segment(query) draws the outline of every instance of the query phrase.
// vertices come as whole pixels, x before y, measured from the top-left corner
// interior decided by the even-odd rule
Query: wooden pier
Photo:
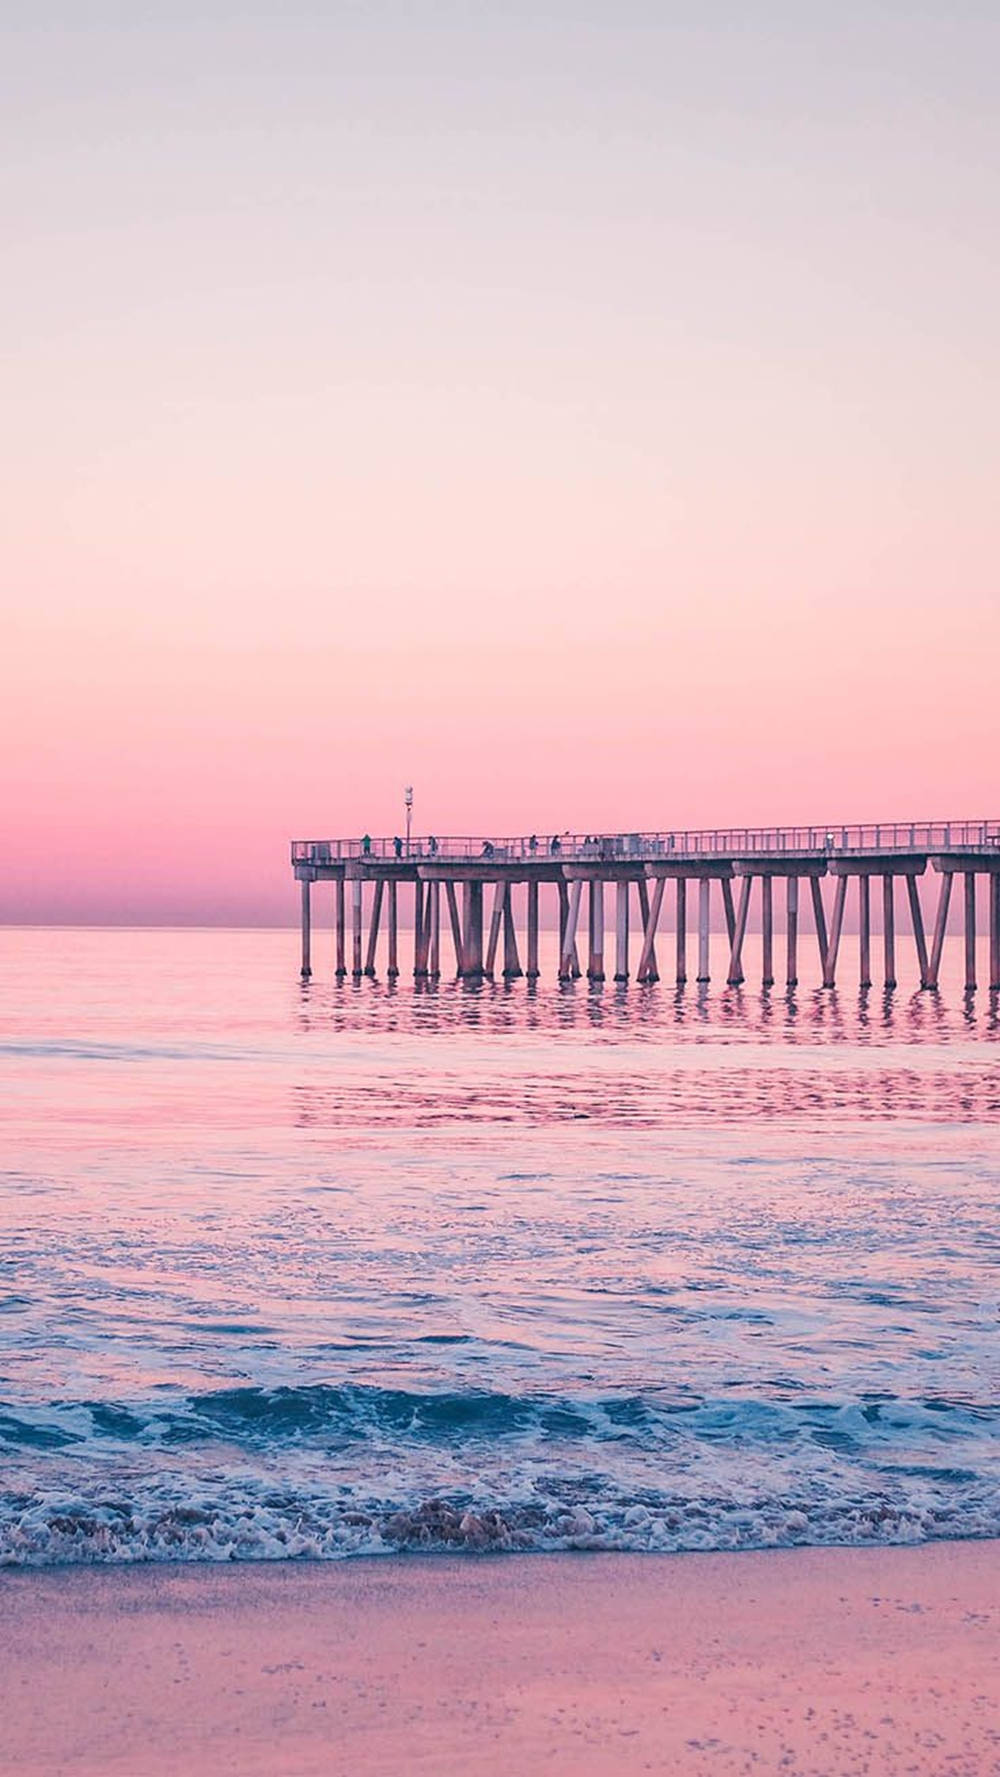
[[[604,980],[650,982],[660,980],[664,903],[669,891],[674,913],[673,977],[679,985],[688,980],[688,930],[696,937],[695,979],[708,982],[712,909],[721,905],[729,947],[727,981],[734,986],[744,981],[743,953],[752,905],[758,904],[762,939],[762,984],[776,982],[775,883],[784,884],[784,983],[798,984],[801,892],[806,884],[822,985],[834,988],[849,892],[856,903],[861,987],[874,983],[872,884],[880,881],[881,982],[889,989],[897,984],[897,901],[902,902],[922,988],[937,989],[956,876],[960,878],[965,989],[977,988],[980,935],[987,940],[986,985],[1000,991],[1000,821],[958,821],[805,828],[490,838],[293,840],[291,863],[301,889],[302,977],[312,976],[313,885],[332,883],[336,976],[374,977],[382,964],[389,979],[400,975],[400,890],[412,907],[413,973],[418,980],[440,977],[449,947],[460,979],[538,977],[542,894],[556,915],[559,979]],[[605,948],[611,919],[614,951]]]

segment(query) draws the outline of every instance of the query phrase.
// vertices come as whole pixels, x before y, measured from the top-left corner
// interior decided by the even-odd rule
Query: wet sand
[[[0,1573],[0,1770],[23,1777],[121,1773],[131,1777],[309,1777],[549,1773],[554,1777],[627,1777],[650,1770],[691,1777],[778,1773],[793,1777],[989,1777],[1000,1772],[1000,1542],[879,1550],[802,1550],[739,1555],[395,1558],[341,1564],[22,1571]]]

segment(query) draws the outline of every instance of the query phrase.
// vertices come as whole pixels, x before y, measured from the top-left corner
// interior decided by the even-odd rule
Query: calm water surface
[[[285,932],[0,932],[0,1562],[329,1556],[417,1547],[706,1549],[802,1543],[903,1541],[1000,1533],[1000,1029],[995,995],[967,998],[946,970],[941,994],[700,989],[559,987],[548,975],[537,988],[297,983],[295,935]]]

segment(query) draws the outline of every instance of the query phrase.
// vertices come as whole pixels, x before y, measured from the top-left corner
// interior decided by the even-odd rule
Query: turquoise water
[[[439,987],[297,981],[295,936],[287,932],[0,932],[0,1562],[323,1556],[417,1548],[735,1548],[797,1543],[913,1541],[1000,1533],[1000,1026],[995,995],[967,999],[946,971],[941,993],[771,992],[554,983]]]

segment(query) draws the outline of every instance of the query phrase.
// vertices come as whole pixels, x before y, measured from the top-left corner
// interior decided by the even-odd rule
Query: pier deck
[[[469,980],[494,975],[537,978],[541,891],[557,895],[560,979],[580,976],[580,915],[586,891],[586,974],[591,981],[604,981],[606,890],[614,899],[614,980],[625,983],[635,960],[635,978],[644,984],[661,978],[656,946],[667,887],[673,885],[676,982],[687,981],[688,884],[697,889],[697,981],[707,981],[713,900],[721,902],[729,944],[728,983],[743,982],[743,952],[755,882],[760,906],[763,985],[775,983],[774,879],[784,882],[785,981],[794,986],[798,981],[800,885],[807,882],[823,986],[834,987],[850,881],[856,884],[861,986],[872,985],[872,878],[881,879],[882,978],[888,988],[896,984],[897,885],[902,885],[922,988],[937,988],[955,877],[961,875],[966,990],[976,989],[979,904],[984,902],[989,988],[1000,991],[1000,821],[979,820],[755,829],[686,830],[585,835],[567,833],[510,837],[373,838],[295,840],[290,847],[293,872],[301,886],[302,976],[311,976],[312,887],[324,881],[334,884],[335,973],[375,976],[382,951],[387,977],[399,975],[399,897],[402,884],[412,902],[414,977],[436,978],[442,971],[442,925],[453,949],[456,974]],[[931,871],[936,887],[930,922],[926,921],[919,883]],[[523,900],[523,968],[517,915]],[[347,898],[350,902],[350,961],[348,955]],[[492,891],[487,926],[486,893]]]

